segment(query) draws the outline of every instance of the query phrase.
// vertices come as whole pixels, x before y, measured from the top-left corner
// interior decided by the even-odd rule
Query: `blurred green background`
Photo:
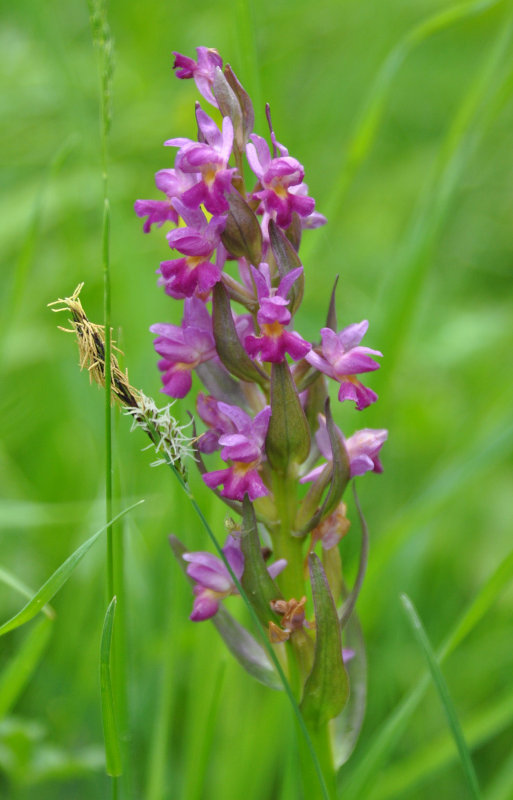
[[[108,8],[116,55],[109,176],[112,217],[112,319],[132,382],[157,398],[160,382],[148,327],[155,321],[180,321],[180,306],[156,288],[154,271],[168,250],[161,231],[146,237],[132,207],[136,198],[157,197],[152,174],[172,164],[173,152],[160,146],[167,137],[194,135],[194,84],[173,80],[171,50],[193,56],[195,45],[214,46],[230,62],[258,105],[258,130],[262,135],[263,102],[270,101],[277,136],[304,165],[310,191],[330,222],[324,229],[306,232],[301,250],[307,283],[300,330],[307,337],[317,338],[335,275],[339,273],[338,324],[370,319],[366,344],[384,351],[383,367],[372,379],[381,401],[362,413],[336,406],[336,421],[349,434],[358,427],[387,427],[391,434],[383,452],[384,474],[361,479],[359,491],[371,532],[370,567],[358,608],[369,652],[368,712],[356,752],[341,773],[341,798],[465,798],[467,790],[437,695],[431,686],[394,743],[373,763],[368,755],[402,698],[416,685],[425,665],[401,607],[398,594],[406,591],[415,602],[435,647],[446,638],[510,551],[512,538],[512,399],[513,119],[512,2],[470,2],[454,6],[444,0],[344,0],[193,3],[113,1]],[[101,225],[102,206],[97,69],[85,0],[18,0],[2,7],[2,74],[1,323],[0,565],[35,590],[103,522],[103,396],[78,369],[74,340],[55,327],[66,322],[45,307],[85,280],[82,300],[92,320],[102,320]],[[209,547],[198,522],[166,468],[149,469],[152,456],[124,418],[115,419],[117,508],[144,497],[146,503],[125,519],[129,701],[132,760],[126,796],[140,799],[287,800],[300,797],[293,718],[285,698],[253,683],[226,654],[212,627],[188,622],[192,596],[169,552],[167,535],[173,531],[193,550]],[[10,800],[110,798],[109,780],[103,775],[98,656],[106,604],[104,541],[91,551],[53,603],[58,616],[53,623],[34,622],[0,639],[0,795]],[[513,798],[513,651],[511,558],[486,596],[489,600],[443,668],[473,754],[480,781],[489,800]],[[199,502],[221,537],[225,509],[194,480]],[[22,596],[0,582],[2,621],[22,606]],[[349,570],[353,569],[358,539],[356,524],[342,546]],[[16,658],[30,650],[35,667],[25,678]],[[174,406],[184,420],[188,402]]]

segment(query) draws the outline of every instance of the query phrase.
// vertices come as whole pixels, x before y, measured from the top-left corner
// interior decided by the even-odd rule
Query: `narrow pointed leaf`
[[[123,516],[144,501],[141,500],[121,512],[85,542],[64,562],[58,568],[24,607],[13,617],[0,627],[0,636],[22,625],[32,619],[47,604],[66,582],[80,561],[106,529]]]
[[[43,618],[32,628],[18,650],[4,668],[0,676],[0,720],[8,714],[25,688],[39,664],[51,634],[52,622],[51,618]]]
[[[344,492],[350,479],[350,464],[347,452],[337,433],[331,413],[329,399],[327,399],[325,407],[326,423],[332,451],[332,473],[330,486],[324,502],[321,507],[305,526],[301,529],[300,534],[304,535],[314,528],[320,521],[331,513],[341,501]]]
[[[0,581],[14,589],[20,594],[29,599],[33,598],[34,592],[13,574],[4,568],[0,567]],[[40,610],[50,619],[55,618],[55,610],[50,605],[46,605]]]
[[[239,383],[233,379],[223,367],[213,361],[209,361],[197,366],[195,371],[205,387],[210,394],[214,395],[216,399],[231,404],[236,404],[243,408],[247,406],[247,401],[241,388]]]
[[[264,650],[247,630],[229,614],[230,613],[222,606],[212,620],[212,622],[232,654],[243,668],[254,678],[261,683],[275,690],[283,690],[283,685],[276,671]]]
[[[233,618],[222,605],[211,621],[231,653],[245,670],[258,681],[273,689],[280,690],[284,688],[280,678],[265,651],[248,630]],[[184,545],[174,536],[170,536],[169,539],[172,551],[180,567],[190,583],[193,583],[187,575],[185,562],[182,557],[187,551]]]
[[[262,255],[262,234],[259,222],[255,214],[248,204],[236,190],[226,196],[230,207],[223,233],[221,237],[224,245],[231,254],[237,257],[245,257],[248,261],[256,266],[260,263]]]
[[[347,703],[343,710],[334,721],[332,742],[335,767],[339,768],[349,759],[355,748],[363,723],[365,712],[367,692],[367,662],[364,642],[360,624],[357,615],[353,612],[344,631],[344,647],[353,651],[354,656],[345,664],[349,679],[350,691]]]
[[[353,589],[346,599],[342,608],[339,618],[341,629],[345,629],[344,628],[351,616],[362,586],[367,567],[369,546],[369,536],[368,527],[359,502],[356,490],[355,484],[353,481],[353,492],[355,503],[359,517],[362,535],[359,565],[358,570]]]
[[[241,582],[246,593],[262,624],[267,628],[270,620],[277,621],[275,614],[271,611],[270,602],[282,597],[281,593],[268,572],[263,556],[253,507],[246,494],[243,501],[243,522],[241,542],[241,547],[244,557],[244,570]]]
[[[339,278],[337,274],[334,284],[330,300],[326,322],[326,327],[327,327],[336,332],[337,330],[336,298],[336,290]]]
[[[292,462],[301,463],[307,458],[310,451],[310,431],[289,366],[286,361],[272,364],[271,383],[271,416],[266,441],[266,452],[270,463],[273,468],[285,474]]]
[[[327,397],[327,390],[325,378],[321,373],[317,373],[316,379],[311,384],[308,389],[307,399],[305,406],[305,413],[312,436],[316,432],[319,426],[318,415],[324,411]]]
[[[302,234],[302,228],[301,219],[297,213],[298,212],[293,212],[292,217],[292,221],[290,225],[285,232],[287,238],[290,242],[296,251],[298,253],[301,242]]]
[[[235,326],[232,315],[228,294],[223,284],[220,282],[215,285],[213,292],[213,331],[218,355],[225,367],[234,375],[243,380],[264,384],[268,383],[268,378],[251,360],[244,349],[239,339]]]
[[[122,775],[121,756],[115,709],[111,670],[111,655],[113,627],[116,604],[116,597],[113,597],[107,609],[102,632],[100,654],[100,681],[102,716],[103,725],[107,774],[114,777]]]
[[[316,636],[314,660],[312,670],[305,683],[301,708],[305,720],[314,728],[319,728],[341,712],[347,700],[349,689],[348,678],[343,662],[341,636],[336,609],[321,562],[315,553],[309,555],[309,566],[315,610]]]
[[[434,684],[438,693],[451,731],[458,750],[462,767],[471,795],[476,800],[481,800],[481,794],[471,756],[456,712],[450,696],[449,691],[437,659],[419,616],[411,600],[406,594],[401,594],[401,600],[415,636],[424,653],[431,675]]]
[[[251,99],[248,94],[240,83],[229,64],[225,64],[224,75],[228,83],[238,99],[242,113],[244,133],[244,144],[248,143],[250,133],[252,133],[254,126],[254,111]]]
[[[269,223],[269,235],[272,252],[275,258],[280,276],[283,277],[291,270],[303,266],[296,251],[291,243],[272,219]],[[290,299],[290,312],[293,315],[301,303],[304,291],[304,276],[302,273],[290,289],[288,296]]]
[[[241,149],[245,146],[242,115],[240,103],[235,93],[228,82],[220,67],[216,67],[213,84],[213,93],[216,99],[222,115],[230,117],[233,125],[235,139],[237,146]]]

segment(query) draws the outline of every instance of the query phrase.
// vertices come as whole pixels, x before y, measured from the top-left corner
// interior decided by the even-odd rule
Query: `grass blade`
[[[0,678],[0,719],[9,712],[26,686],[39,663],[49,639],[52,627],[51,619],[44,617],[30,632],[16,654],[7,665]]]
[[[441,700],[447,720],[459,753],[461,763],[471,795],[477,800],[481,800],[481,795],[471,756],[456,712],[450,696],[449,691],[438,662],[422,623],[412,602],[407,595],[403,593],[401,600],[416,638],[424,653],[431,675],[434,684]]]
[[[344,783],[344,800],[354,800],[363,796],[364,790],[368,788],[387,756],[394,748],[404,731],[408,721],[419,705],[429,685],[429,678],[426,673],[419,681],[416,686],[398,705],[385,722],[367,748],[365,755]],[[438,662],[442,663],[478,624],[513,577],[513,549],[493,572],[448,636],[437,654]]]
[[[324,206],[324,210],[329,219],[334,219],[339,216],[341,205],[355,175],[370,152],[380,126],[394,81],[402,65],[413,50],[432,36],[466,19],[479,15],[500,4],[503,0],[472,0],[472,2],[460,3],[437,12],[413,27],[393,48],[385,59],[364,102],[357,122],[346,151],[346,155],[341,165],[330,196]],[[322,234],[317,240],[311,239],[303,245],[303,261],[311,259],[315,249],[321,247],[325,238]]]
[[[0,581],[6,585],[12,588],[28,599],[31,599],[34,594],[35,593],[20,580],[10,572],[4,568],[0,567]],[[40,610],[50,619],[55,618],[55,611],[51,606],[47,605]]]
[[[22,609],[14,616],[0,627],[0,636],[24,624],[34,618],[38,613],[53,597],[59,591],[69,578],[76,567],[85,555],[91,548],[107,527],[144,501],[142,500],[125,509],[100,529],[91,537],[74,551],[57,569]]]
[[[448,732],[445,736],[438,735],[422,749],[417,749],[410,755],[394,763],[380,776],[380,780],[370,793],[369,800],[393,800],[407,793],[411,796],[419,783],[427,779],[433,780],[435,775],[454,762],[457,756],[451,736]],[[483,746],[509,728],[513,721],[513,691],[501,694],[492,704],[489,702],[465,723],[465,733],[467,741],[472,749]],[[489,787],[486,792],[486,800],[492,800]],[[510,794],[506,794],[504,800],[510,799]]]
[[[122,775],[120,746],[116,719],[111,670],[111,653],[113,626],[116,606],[116,597],[113,597],[107,609],[104,622],[101,640],[100,659],[100,680],[102,717],[104,734],[106,765],[106,771],[109,776],[116,777]]]

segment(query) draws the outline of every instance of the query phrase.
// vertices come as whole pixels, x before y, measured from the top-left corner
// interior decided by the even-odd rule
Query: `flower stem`
[[[275,472],[273,476],[273,487],[278,519],[278,523],[273,531],[273,542],[276,558],[283,558],[287,560],[287,567],[279,577],[279,585],[286,599],[294,597],[299,600],[303,596],[305,587],[303,560],[303,544],[302,539],[293,536],[292,531],[296,505],[295,478]]]
[[[336,796],[336,773],[333,761],[329,723],[319,728],[309,728],[309,733],[324,777],[329,798],[335,800]],[[305,750],[305,745],[303,737],[299,737],[299,749],[302,783],[305,800],[316,800],[320,798],[318,777],[312,767],[312,763]]]

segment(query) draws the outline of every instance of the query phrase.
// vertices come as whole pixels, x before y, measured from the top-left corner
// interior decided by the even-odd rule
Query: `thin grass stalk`
[[[430,671],[432,679],[440,698],[452,734],[459,753],[461,765],[471,794],[475,800],[482,800],[482,797],[469,749],[465,739],[461,725],[437,659],[420,618],[411,600],[406,594],[401,594],[401,600],[417,640],[422,649]]]
[[[390,715],[374,738],[367,747],[365,755],[344,783],[344,800],[358,800],[368,788],[373,777],[378,772],[388,753],[395,747],[404,731],[409,720],[418,707],[429,685],[429,676],[425,673],[411,692],[407,694]],[[464,612],[437,652],[437,660],[441,664],[471,632],[485,615],[513,577],[513,549],[493,572]]]
[[[89,0],[90,18],[94,42],[99,51],[101,158],[103,203],[102,238],[102,254],[105,367],[104,368],[105,390],[105,501],[107,522],[112,519],[113,499],[112,409],[111,404],[111,355],[112,351],[111,318],[110,239],[110,215],[108,173],[108,143],[111,121],[111,99],[113,64],[113,44],[107,18],[106,0]],[[119,633],[124,627],[124,608],[123,585],[117,563],[123,561],[123,540],[110,523],[107,528],[106,579],[107,601],[111,602],[112,598],[116,595],[118,602],[118,626],[114,632],[112,688],[114,707],[120,718],[124,728],[126,719],[126,686],[121,682],[120,666],[124,661],[125,654],[121,650],[124,637]],[[112,800],[118,799],[118,777],[112,776]],[[129,763],[126,757],[123,762]]]

